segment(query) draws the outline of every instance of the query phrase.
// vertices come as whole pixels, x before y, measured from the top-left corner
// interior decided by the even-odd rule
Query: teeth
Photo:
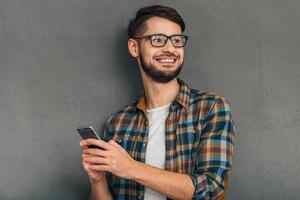
[[[174,59],[159,59],[160,63],[161,62],[167,63],[174,62]]]

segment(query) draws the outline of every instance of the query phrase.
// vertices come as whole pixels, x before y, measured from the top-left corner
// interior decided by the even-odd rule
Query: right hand
[[[104,172],[99,171],[95,171],[91,169],[89,169],[89,165],[90,167],[91,163],[86,162],[85,163],[84,158],[93,157],[97,157],[97,155],[95,155],[87,154],[83,152],[82,155],[82,162],[83,166],[89,177],[91,183],[101,183],[105,181],[106,181],[106,172],[102,171]],[[88,146],[81,146],[83,150],[88,148]]]
[[[89,164],[84,162],[83,161],[83,166],[89,177],[91,183],[100,183],[104,181],[105,181],[106,175],[105,177],[105,172],[94,171],[90,169],[88,169]]]

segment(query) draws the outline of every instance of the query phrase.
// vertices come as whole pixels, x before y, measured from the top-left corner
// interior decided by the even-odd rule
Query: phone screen
[[[99,135],[96,132],[92,127],[88,126],[82,126],[84,127],[79,127],[78,126],[77,131],[83,139],[87,139],[91,138],[96,139],[100,139]],[[87,147],[92,148],[100,148],[94,145],[90,145]]]

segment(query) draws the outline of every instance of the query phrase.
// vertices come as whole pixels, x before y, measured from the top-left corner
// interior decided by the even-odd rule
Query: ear
[[[129,52],[133,57],[137,58],[139,56],[138,45],[137,41],[131,38],[129,38],[128,43],[128,48]]]

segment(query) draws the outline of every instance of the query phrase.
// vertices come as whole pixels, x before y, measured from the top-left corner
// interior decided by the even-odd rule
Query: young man
[[[138,62],[144,86],[144,91],[140,99],[112,116],[108,120],[101,140],[88,139],[79,142],[83,149],[83,165],[90,178],[91,186],[91,199],[123,199],[144,199],[148,200],[165,199],[216,199],[223,196],[227,181],[231,170],[233,151],[234,127],[229,107],[227,101],[222,97],[212,93],[201,92],[189,88],[185,82],[177,77],[183,65],[184,59],[184,47],[187,41],[188,37],[182,34],[185,28],[185,24],[177,12],[172,8],[161,6],[151,6],[140,9],[128,27],[129,38],[128,43],[129,52]],[[99,150],[86,147],[91,144],[99,146]]]

